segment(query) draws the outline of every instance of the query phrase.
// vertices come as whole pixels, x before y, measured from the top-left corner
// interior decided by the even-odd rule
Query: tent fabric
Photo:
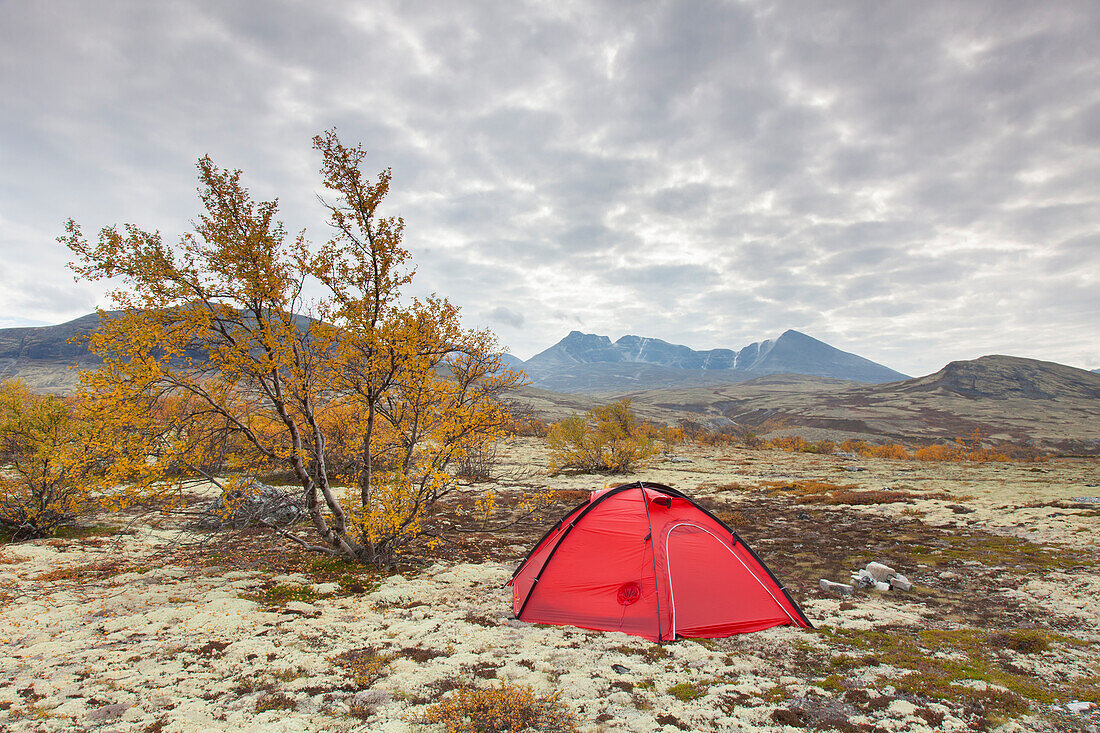
[[[721,637],[783,625],[811,627],[810,622],[773,574],[732,529],[677,490],[659,484],[638,482],[592,492],[588,501],[572,510],[547,532],[512,576],[513,612],[519,620],[629,633],[657,641],[669,641],[679,637]]]

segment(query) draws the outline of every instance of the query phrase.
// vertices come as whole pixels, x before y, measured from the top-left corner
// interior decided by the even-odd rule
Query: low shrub
[[[547,437],[551,455],[550,468],[552,475],[569,468],[587,472],[626,473],[645,464],[660,451],[660,431],[640,421],[630,408],[630,399],[625,399],[608,405],[594,408],[583,415],[572,415],[552,426]]]
[[[259,713],[275,710],[292,710],[296,708],[296,703],[294,699],[284,693],[272,693],[265,695],[258,700],[256,706],[256,712]]]
[[[369,647],[342,653],[331,659],[332,664],[343,669],[345,673],[358,688],[363,689],[371,686],[385,675],[385,671],[394,657],[389,654],[384,654],[375,649]]]
[[[486,688],[458,687],[450,696],[429,707],[425,715],[425,722],[444,725],[446,733],[481,733],[500,732],[519,733],[528,729],[549,733],[565,733],[577,730],[574,715],[560,703],[560,692],[538,697],[531,688],[502,683]]]

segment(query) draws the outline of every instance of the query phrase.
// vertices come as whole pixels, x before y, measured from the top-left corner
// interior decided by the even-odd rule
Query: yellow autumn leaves
[[[136,492],[160,491],[196,478],[281,469],[290,473],[303,489],[306,511],[320,541],[339,554],[362,561],[389,561],[417,532],[434,503],[454,488],[454,468],[469,452],[479,450],[505,432],[510,420],[498,397],[522,378],[504,367],[494,335],[461,327],[458,309],[443,297],[409,298],[402,293],[413,277],[409,252],[402,247],[403,220],[381,216],[378,209],[389,190],[391,174],[387,169],[371,180],[363,176],[363,148],[344,146],[332,130],[315,138],[332,238],[316,247],[302,233],[291,238],[277,218],[277,201],[254,202],[237,171],[221,170],[206,156],[198,164],[202,205],[194,230],[174,244],[135,226],[105,227],[93,244],[71,220],[61,241],[77,256],[72,268],[82,278],[114,284],[110,297],[122,314],[104,318],[89,346],[105,363],[84,377],[82,394],[102,433],[116,442],[105,478]]]

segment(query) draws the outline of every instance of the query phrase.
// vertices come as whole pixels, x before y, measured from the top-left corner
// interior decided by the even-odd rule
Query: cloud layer
[[[257,197],[279,197],[287,224],[325,239],[311,135],[335,125],[346,141],[363,141],[370,166],[395,170],[389,211],[407,219],[407,242],[418,264],[416,291],[445,294],[463,308],[468,324],[492,327],[519,357],[527,357],[576,328],[612,336],[633,332],[699,348],[736,347],[794,328],[908,373],[924,374],[951,360],[1005,352],[1094,368],[1100,365],[1100,8],[1096,3],[669,3],[268,3],[262,13],[245,3],[0,3],[0,317],[51,322],[86,312],[102,295],[66,273],[67,253],[53,241],[70,215],[89,229],[125,220],[175,236],[197,212],[193,163],[206,152],[223,166],[242,168]]]

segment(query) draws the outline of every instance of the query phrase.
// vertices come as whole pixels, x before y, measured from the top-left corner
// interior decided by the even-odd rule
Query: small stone
[[[891,590],[909,591],[912,586],[911,582],[904,576],[899,574],[890,579],[889,583]]]
[[[885,582],[875,582],[873,587],[879,591],[890,591],[890,584]]]
[[[1086,712],[1093,707],[1093,703],[1086,701],[1075,701],[1065,704],[1067,710],[1072,713],[1079,713]]]
[[[895,570],[881,563],[875,562],[869,562],[865,569],[868,575],[876,582],[885,582],[898,573]]]
[[[819,579],[819,586],[822,591],[836,593],[842,595],[850,595],[855,591],[851,585],[833,582],[826,579]]]
[[[874,584],[874,580],[866,570],[862,570],[857,573],[851,574],[852,584],[855,588],[869,588]]]
[[[119,718],[130,706],[124,703],[115,703],[102,706],[87,713],[88,720],[104,721]]]
[[[285,614],[299,615],[307,617],[316,617],[321,615],[320,610],[313,605],[299,601],[290,601],[283,606],[281,612]]]
[[[843,466],[842,469],[849,472],[860,472],[868,470],[864,467],[854,466]]]
[[[623,674],[629,671],[629,668],[619,664],[613,664],[611,668],[618,674]]]

